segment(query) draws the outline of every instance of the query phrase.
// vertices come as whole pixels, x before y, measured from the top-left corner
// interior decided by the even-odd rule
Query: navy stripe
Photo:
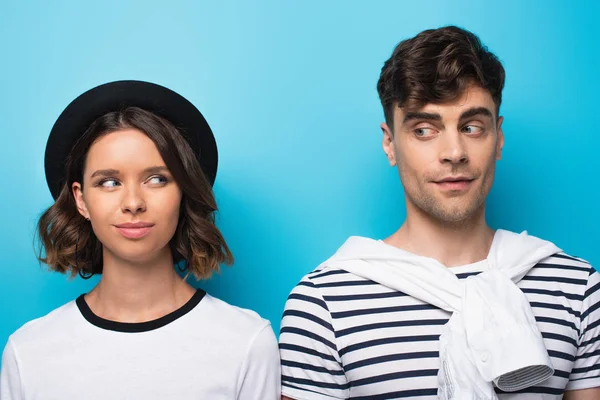
[[[534,268],[535,269],[551,269],[570,270],[586,272],[586,273],[589,272],[589,266],[585,267],[574,266],[561,264],[542,263],[538,263]]]
[[[287,382],[282,382],[282,387],[286,387],[298,390],[305,392],[315,393],[320,395],[323,394],[319,391],[313,390],[311,390],[307,388],[302,388],[298,386],[293,385]]]
[[[474,272],[462,273],[456,274],[457,278],[462,279],[464,279],[470,276],[474,276],[478,275],[483,271],[476,271],[478,272]]]
[[[309,287],[314,289],[315,287],[315,286],[312,282],[306,281],[301,281],[296,285],[299,286],[304,286]]]
[[[529,281],[552,282],[557,282],[570,284],[581,285],[587,285],[587,280],[569,278],[552,276],[526,276],[521,279],[524,281]]]
[[[324,388],[333,389],[344,390],[348,389],[349,385],[347,383],[341,384],[322,382],[316,382],[309,379],[304,379],[292,377],[286,375],[282,375],[282,383],[285,382],[295,383],[297,384],[311,386],[319,388]]]
[[[575,358],[574,355],[565,353],[563,352],[552,350],[548,350],[548,354],[552,357],[569,361],[573,362]]]
[[[307,348],[302,346],[284,343],[279,343],[279,350],[287,350],[297,352],[314,356],[321,358],[321,359],[335,362],[339,364],[338,360],[333,356],[329,354],[322,353],[313,349]]]
[[[496,393],[501,394],[523,394],[527,393],[536,394],[543,394],[560,395],[564,394],[564,389],[544,387],[534,386],[536,387],[531,387],[517,391],[511,392],[505,392],[497,388],[495,388]]]
[[[283,312],[283,317],[289,316],[293,316],[309,320],[318,324],[324,327],[333,332],[334,329],[330,323],[321,319],[314,315],[310,313],[305,312],[292,309],[288,309]]]
[[[590,379],[598,379],[598,376],[586,376],[588,377],[574,378],[570,377],[570,382],[581,381],[587,380]]]
[[[593,305],[586,310],[584,312],[581,316],[582,321],[583,319],[587,318],[588,315],[597,310],[600,308],[600,302],[597,302],[597,303]]]
[[[592,339],[586,341],[581,343],[580,346],[581,348],[586,347],[598,341],[600,341],[600,336],[595,336],[597,337],[592,337]]]
[[[293,293],[289,295],[288,300],[293,300],[291,299],[299,300],[316,304],[320,306],[326,310],[329,311],[325,302],[321,299],[316,298],[309,296],[303,295],[301,294]]]
[[[580,318],[580,313],[577,311],[575,311],[569,307],[567,307],[561,304],[553,304],[538,302],[530,302],[531,307],[558,310],[565,311],[574,316],[578,318]]]
[[[566,293],[562,291],[554,290],[536,289],[532,288],[520,288],[524,293],[537,294],[548,295],[558,297],[564,297],[568,299],[572,300],[583,301],[583,296],[579,294]]]
[[[343,370],[330,370],[326,368],[304,363],[291,361],[287,360],[281,360],[281,365],[295,368],[299,368],[303,370],[308,370],[327,374],[337,376],[344,376],[345,374]]]
[[[433,388],[429,388],[427,389],[417,389],[400,391],[390,392],[382,394],[352,397],[348,400],[387,400],[392,399],[407,398],[427,396],[433,396],[437,395],[437,389]]]
[[[538,323],[543,322],[555,324],[569,327],[576,331],[579,336],[579,331],[577,327],[571,322],[559,319],[547,317],[540,317],[536,316],[535,318]]]
[[[374,293],[361,294],[347,295],[324,295],[323,297],[325,301],[332,301],[330,302],[339,301],[365,300],[378,299],[390,298],[399,297],[405,297],[408,295],[399,291],[390,291],[392,292]]]
[[[585,334],[589,331],[599,326],[600,326],[600,319],[599,319],[594,322],[586,326],[584,331],[583,334]]]
[[[600,349],[594,351],[589,353],[585,353],[581,355],[577,356],[577,358],[578,360],[583,358],[587,358],[591,357],[600,356]]]
[[[343,287],[362,286],[379,285],[379,283],[373,281],[367,280],[361,280],[357,281],[347,281],[333,282],[319,283],[315,283],[315,286],[319,288],[336,287]]]
[[[384,374],[367,378],[359,379],[355,381],[351,382],[350,386],[353,387],[363,386],[365,385],[393,380],[418,377],[431,376],[435,376],[439,373],[437,369],[428,369],[424,370],[418,370],[406,371]]]
[[[585,298],[588,298],[594,293],[600,289],[600,281],[593,286],[587,289],[585,293]]]
[[[365,315],[387,313],[401,312],[410,311],[437,310],[438,308],[429,304],[418,304],[416,305],[397,306],[391,307],[386,307],[365,309],[355,310],[340,312],[335,312],[331,313],[332,319],[338,319],[356,316]]]
[[[591,371],[600,370],[600,363],[587,367],[579,368],[574,368],[572,371],[573,374],[579,374],[586,373]]]
[[[580,258],[572,256],[570,256],[566,254],[555,254],[550,257],[555,258],[560,258],[575,261],[584,263],[589,264],[588,262]]]
[[[424,336],[413,336],[395,337],[391,337],[367,341],[347,346],[339,350],[339,355],[342,356],[353,351],[360,350],[365,348],[372,347],[389,344],[411,342],[431,341],[435,341],[439,340],[439,335],[426,335]]]
[[[320,336],[312,332],[303,329],[291,327],[283,327],[280,332],[281,334],[286,333],[295,334],[313,339],[314,340],[322,343],[334,350],[337,351],[335,344]]]
[[[567,379],[570,377],[570,373],[565,371],[557,370],[556,369],[553,376],[565,379]]]
[[[329,270],[329,271],[312,274],[309,275],[309,279],[313,280],[324,277],[333,275],[348,274],[350,273],[346,271],[341,269],[336,269],[338,270]]]
[[[449,319],[433,319],[431,320],[420,320],[398,321],[387,322],[370,324],[353,327],[341,330],[337,332],[336,337],[342,337],[354,333],[371,330],[378,329],[398,327],[417,326],[430,326],[443,325],[447,323]]]
[[[552,339],[568,343],[572,345],[577,348],[577,341],[574,339],[570,337],[554,333],[544,332],[542,332],[542,337],[545,339]]]
[[[415,359],[434,358],[439,357],[439,351],[431,351],[429,352],[416,352],[408,353],[390,354],[361,360],[353,363],[347,364],[344,366],[344,370],[347,372],[355,369],[371,365],[378,364],[395,361],[404,360]]]

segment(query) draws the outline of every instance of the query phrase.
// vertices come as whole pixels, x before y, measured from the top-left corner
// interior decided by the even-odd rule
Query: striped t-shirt
[[[280,337],[283,395],[295,399],[311,400],[316,399],[406,399],[437,400],[437,376],[439,365],[438,340],[444,324],[450,319],[450,313],[377,283],[334,267],[325,266],[306,275],[289,296],[282,320]],[[555,371],[553,377],[538,385],[510,395],[499,392],[499,399],[561,399],[565,390],[600,387],[600,275],[586,261],[563,254],[557,254],[538,263],[518,284],[530,303]],[[450,269],[461,279],[480,273],[488,263],[482,262]]]

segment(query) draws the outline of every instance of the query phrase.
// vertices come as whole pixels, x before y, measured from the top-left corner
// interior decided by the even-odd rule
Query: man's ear
[[[498,119],[497,126],[497,135],[496,156],[496,160],[501,160],[502,156],[502,151],[504,144],[504,135],[502,129],[503,117],[499,117]]]
[[[380,125],[383,135],[382,146],[385,153],[388,159],[390,166],[396,166],[396,160],[394,144],[394,138],[392,130],[388,125],[388,124],[384,122]]]

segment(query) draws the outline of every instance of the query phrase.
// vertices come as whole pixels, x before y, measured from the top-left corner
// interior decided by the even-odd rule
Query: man
[[[500,160],[504,139],[499,111],[505,72],[497,58],[487,50],[473,33],[454,27],[427,30],[399,44],[383,68],[377,87],[387,121],[382,124],[383,148],[391,166],[397,167],[406,195],[406,220],[394,234],[382,241],[352,237],[328,260],[303,278],[288,297],[281,327],[280,346],[284,399],[538,399],[600,400],[600,276],[587,262],[567,255],[551,243],[528,235],[490,229],[485,220],[485,201],[493,182],[496,160]]]

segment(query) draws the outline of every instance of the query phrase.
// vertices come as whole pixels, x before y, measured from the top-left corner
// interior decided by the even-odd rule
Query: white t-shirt
[[[140,323],[120,323],[99,318],[89,309],[82,296],[42,317],[26,324],[10,337],[3,354],[0,387],[0,400],[141,399],[174,399],[181,400],[204,399],[275,400],[280,398],[280,366],[277,342],[269,322],[251,311],[232,306],[199,290],[182,308],[156,320]]]

